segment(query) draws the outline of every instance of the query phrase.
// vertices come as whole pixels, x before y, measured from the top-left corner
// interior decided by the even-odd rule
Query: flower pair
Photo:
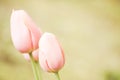
[[[47,32],[43,33],[42,32],[32,20],[28,14],[23,10],[19,10],[15,11],[13,10],[11,17],[11,23],[10,21],[11,27],[11,35],[12,41],[16,49],[22,53],[23,53],[24,57],[29,60],[29,55],[27,55],[31,53],[33,57],[36,61],[39,59],[39,63],[40,63],[42,69],[49,72],[58,72],[58,70],[60,70],[63,66],[65,61],[64,57],[64,53],[63,50],[60,45],[54,34],[50,33]]]

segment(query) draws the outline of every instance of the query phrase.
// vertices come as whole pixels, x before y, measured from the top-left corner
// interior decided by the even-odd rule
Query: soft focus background
[[[21,54],[15,49],[12,43],[10,35],[10,17],[12,10],[13,9],[17,10],[18,9],[23,9],[28,12],[28,13],[42,30],[43,31],[51,32],[55,34],[63,46],[66,58],[66,63],[62,70],[60,72],[61,80],[120,80],[120,1],[118,0],[0,0],[0,80],[33,80],[33,75],[32,71],[31,64],[25,60]],[[43,75],[43,80],[55,80],[55,76],[54,75],[49,73],[43,72],[42,77]]]

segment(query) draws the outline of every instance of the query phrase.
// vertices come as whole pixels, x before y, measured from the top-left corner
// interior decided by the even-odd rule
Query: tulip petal
[[[22,13],[24,12],[21,11],[17,12],[13,12],[11,16],[11,34],[14,46],[20,51],[23,52],[25,52],[29,50],[29,47],[31,50],[32,46],[30,36],[29,30],[27,28],[24,24],[23,19],[24,14]]]
[[[37,49],[38,47],[38,43],[40,38],[42,34],[42,30],[41,32],[40,30],[37,26],[27,14],[24,20],[25,24],[28,28],[30,32],[31,36],[32,43],[33,47],[33,49]],[[28,17],[29,17],[29,18],[28,19]],[[40,36],[40,34],[41,34],[41,35]],[[37,42],[37,43],[36,44],[36,42]]]

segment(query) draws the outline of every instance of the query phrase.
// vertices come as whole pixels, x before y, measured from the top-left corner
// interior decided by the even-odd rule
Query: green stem
[[[40,80],[42,80],[42,77],[40,67],[38,62],[39,61],[35,62],[38,75],[39,79]]]
[[[57,80],[60,80],[60,77],[58,72],[54,73],[55,75]]]
[[[32,56],[32,53],[29,53],[29,55],[30,57],[33,70],[33,72],[35,80],[39,80],[37,73],[35,62]]]

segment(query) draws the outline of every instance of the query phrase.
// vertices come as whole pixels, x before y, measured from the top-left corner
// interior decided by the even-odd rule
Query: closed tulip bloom
[[[32,56],[34,60],[34,61],[38,61],[39,59],[38,55],[39,57],[38,53],[39,55],[39,49],[36,50],[32,52]],[[26,54],[23,54],[24,58],[28,61],[30,61],[30,57],[28,53],[24,53]]]
[[[63,67],[65,62],[64,53],[60,45],[55,36],[56,35],[54,35],[51,33],[44,33],[41,38],[39,42],[39,61],[42,69],[48,72],[57,72]]]
[[[29,53],[33,51],[34,50],[38,49],[38,43],[42,33],[40,30],[32,20],[28,14],[23,10],[15,10],[17,11],[13,11],[11,15],[11,22],[10,20],[11,28],[11,34],[12,40],[14,45],[17,50],[23,53]]]

